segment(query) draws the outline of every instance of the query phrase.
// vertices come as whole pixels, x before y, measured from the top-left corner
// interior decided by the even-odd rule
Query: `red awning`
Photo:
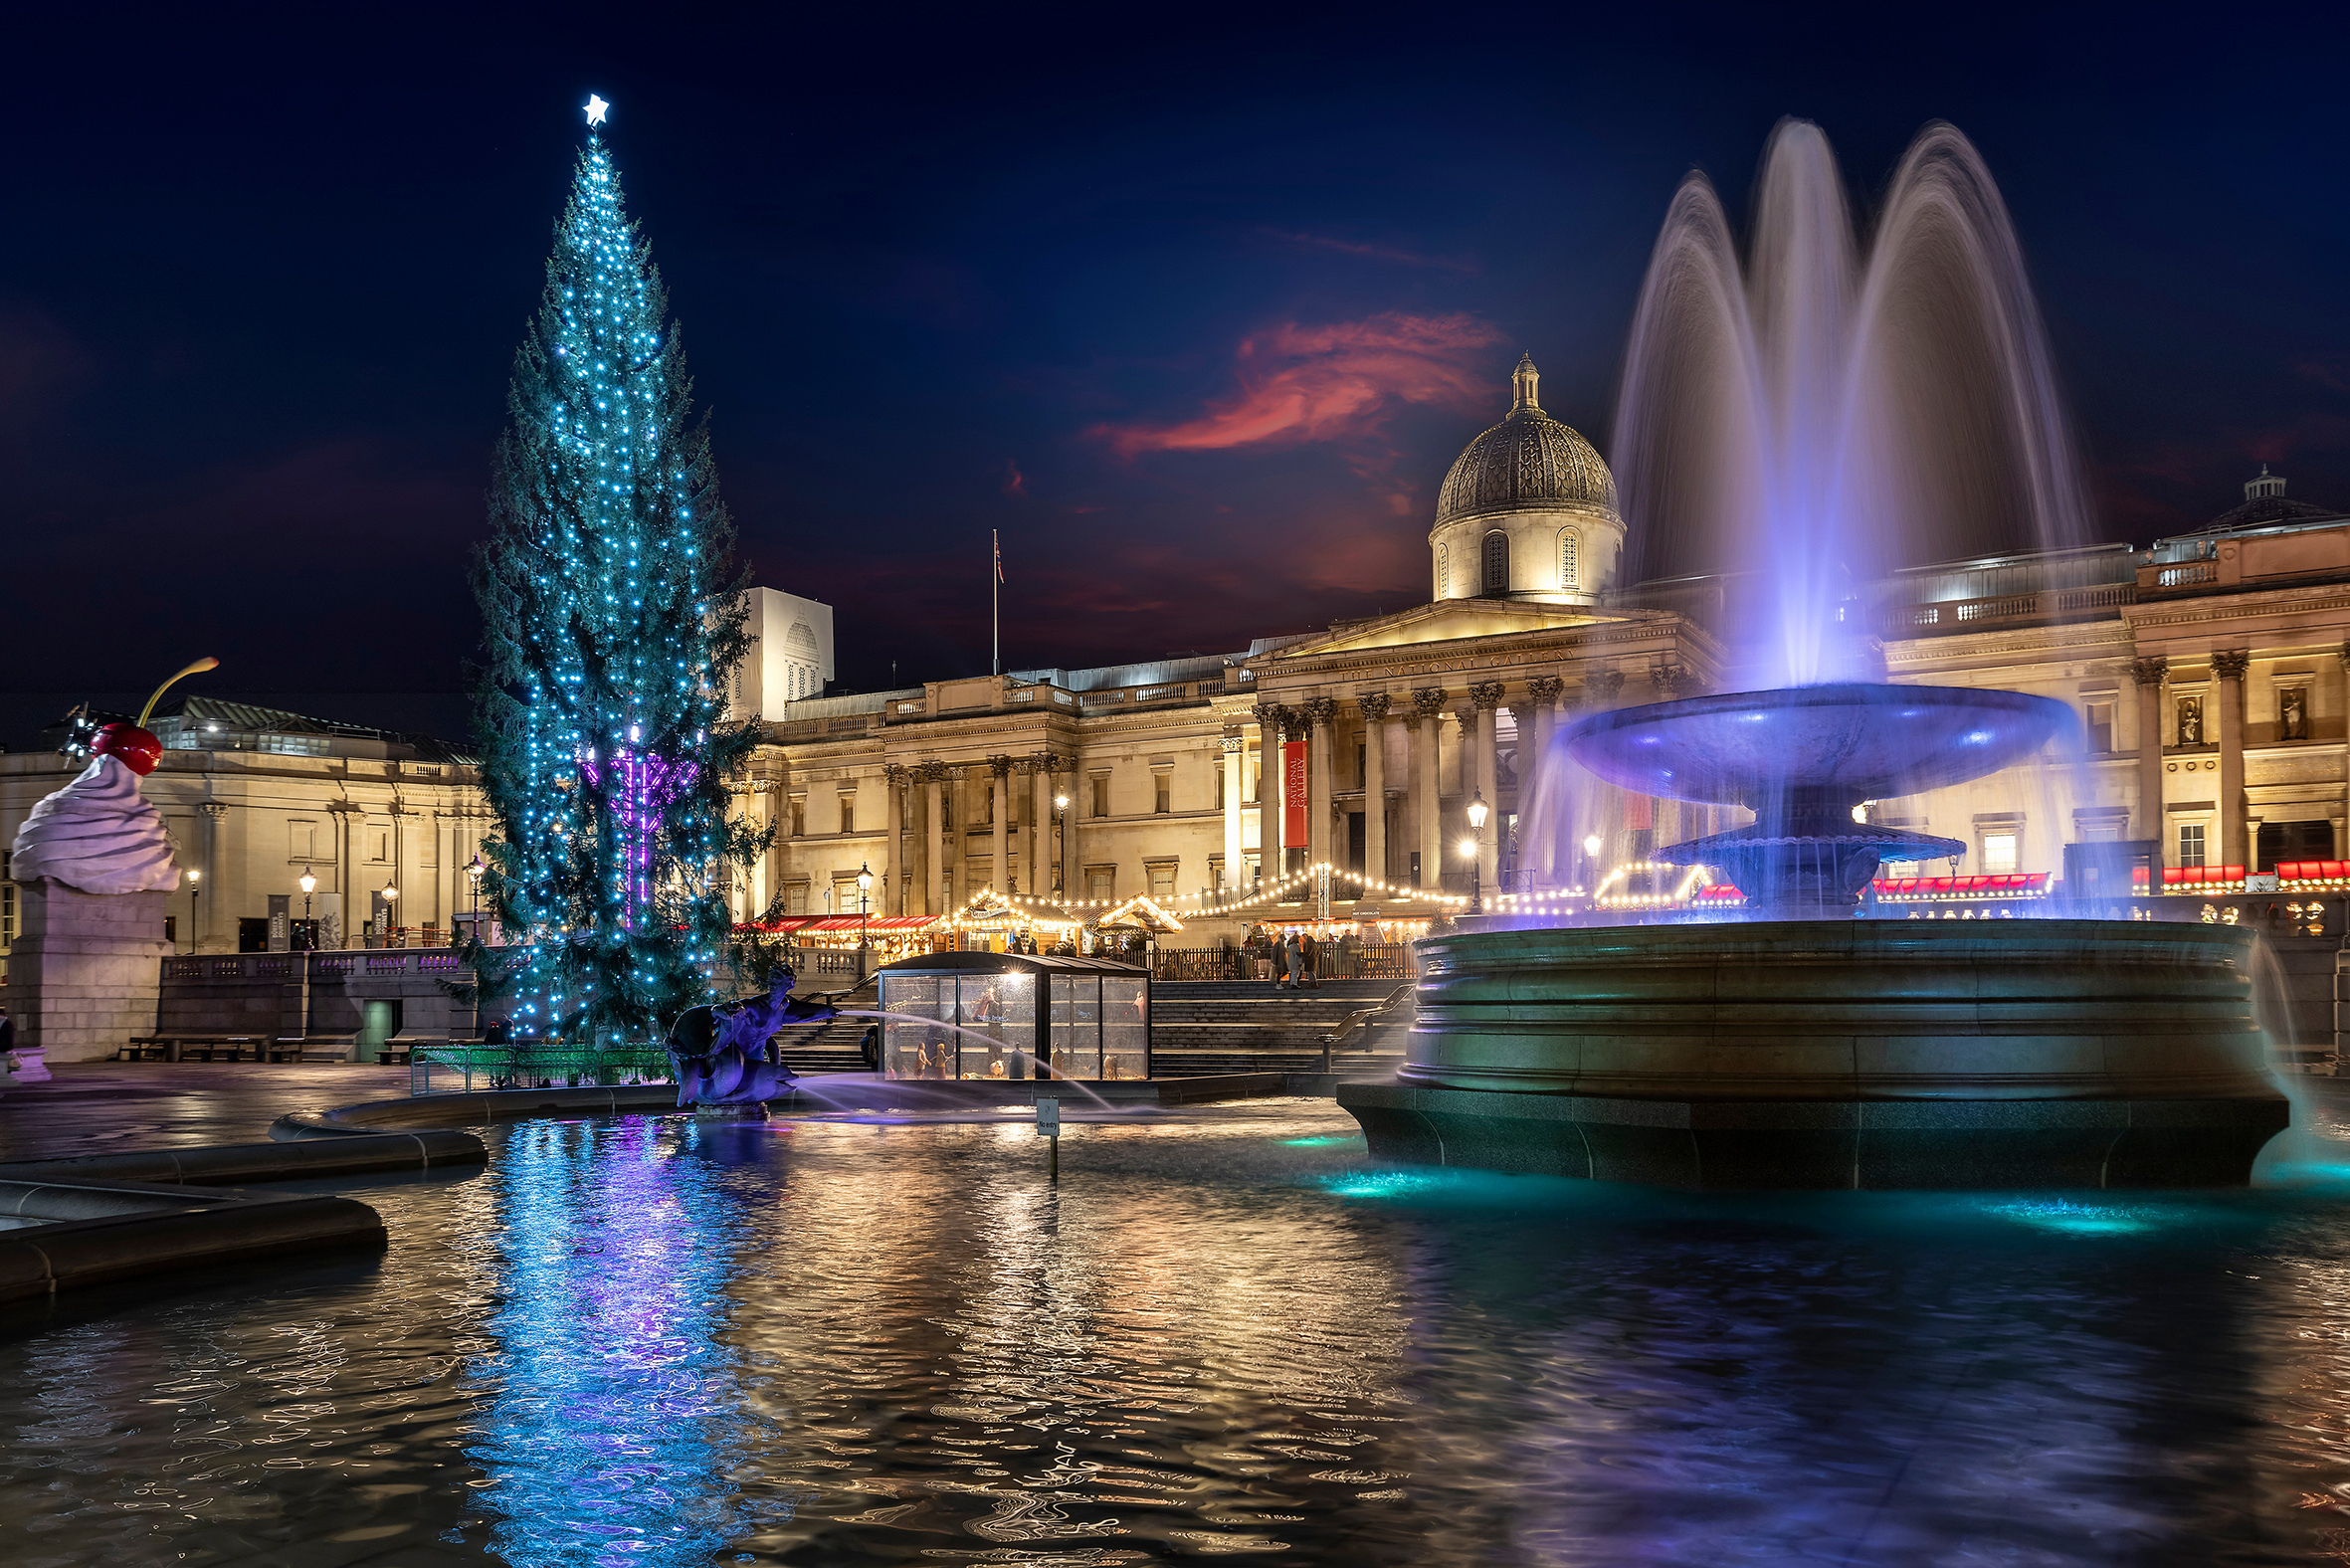
[[[898,932],[916,930],[931,924],[934,916],[872,916],[844,915],[810,916],[783,916],[772,922],[760,924],[738,924],[736,929],[757,931],[769,934],[791,934],[808,931],[836,932],[857,930],[862,927],[873,932]]]

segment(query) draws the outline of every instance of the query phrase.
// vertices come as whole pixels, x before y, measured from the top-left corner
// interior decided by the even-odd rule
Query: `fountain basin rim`
[[[1828,684],[1682,698],[1585,715],[1566,726],[1560,742],[1580,765],[1608,782],[1651,795],[1700,803],[1745,805],[1760,810],[1804,791],[1849,803],[1920,792],[1998,771],[2035,755],[2052,740],[2076,733],[2078,721],[2067,704],[2056,698],[1993,688],[1857,683]]]

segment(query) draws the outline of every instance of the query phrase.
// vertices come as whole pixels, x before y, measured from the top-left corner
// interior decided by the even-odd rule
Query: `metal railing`
[[[1330,1070],[1332,1053],[1342,1050],[1367,1050],[1369,1031],[1373,1024],[1398,1011],[1415,990],[1414,984],[1408,982],[1398,987],[1380,1002],[1354,1012],[1335,1030],[1322,1037],[1322,1067],[1325,1072]]]
[[[417,1046],[410,1051],[410,1092],[412,1096],[493,1089],[673,1082],[672,1065],[665,1049],[655,1045],[587,1046],[555,1044],[495,1047],[479,1045]]]
[[[1328,942],[1318,944],[1311,970],[1315,978],[1330,980],[1372,978],[1410,979],[1415,974],[1410,943],[1348,944]],[[1153,953],[1153,977],[1162,980],[1252,980],[1260,978],[1259,966],[1271,962],[1241,948],[1159,949]]]
[[[167,957],[162,960],[161,977],[167,981],[272,979],[292,980],[300,973],[299,965],[306,964],[311,977],[334,977],[357,973],[370,975],[451,973],[464,968],[463,958],[455,948],[416,948],[400,949],[344,949],[320,951],[232,954]]]

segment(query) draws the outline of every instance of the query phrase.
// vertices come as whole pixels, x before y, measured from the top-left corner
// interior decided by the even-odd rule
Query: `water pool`
[[[1071,1129],[1058,1190],[1044,1180],[1043,1145],[1025,1125],[625,1118],[501,1128],[490,1173],[465,1182],[361,1188],[395,1238],[382,1260],[271,1272],[64,1317],[0,1345],[0,1533],[11,1568],[164,1565],[885,1563],[1102,1565],[1222,1558],[1362,1564],[2300,1564],[2350,1557],[2350,1172],[2300,1191],[2198,1196],[1822,1194],[1742,1200],[1481,1174],[1378,1171],[1328,1101],[1276,1101]]]

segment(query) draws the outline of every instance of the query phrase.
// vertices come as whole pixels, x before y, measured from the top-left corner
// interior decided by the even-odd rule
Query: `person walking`
[[[1282,948],[1288,973],[1288,989],[1301,989],[1304,971],[1302,941],[1298,932],[1292,930],[1286,937]]]
[[[1300,983],[1318,990],[1319,976],[1320,944],[1309,930],[1299,937],[1300,957]]]
[[[1289,989],[1289,973],[1287,961],[1287,950],[1283,939],[1279,934],[1268,932],[1271,974],[1276,989]]]

